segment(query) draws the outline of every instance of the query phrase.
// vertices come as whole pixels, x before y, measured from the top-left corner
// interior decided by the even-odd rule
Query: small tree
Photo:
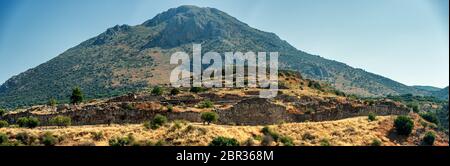
[[[58,126],[62,126],[66,127],[71,125],[71,118],[66,116],[62,116],[61,115],[54,117],[51,119],[50,120],[50,124]]]
[[[173,88],[170,93],[172,95],[176,95],[180,93],[180,90],[177,88]]]
[[[6,110],[5,110],[1,108],[0,109],[0,117],[1,117],[6,114]]]
[[[20,127],[27,127],[28,123],[28,118],[26,117],[22,117],[18,118],[17,122],[16,122],[19,126]]]
[[[409,135],[412,131],[414,127],[414,123],[410,117],[406,116],[399,116],[395,119],[394,123],[394,127],[396,128],[398,134],[401,135]]]
[[[376,119],[376,115],[373,113],[369,113],[368,118],[369,121],[375,121]]]
[[[421,113],[420,116],[427,121],[438,125],[439,123],[439,122],[438,118],[436,114],[431,112],[426,112],[428,113]]]
[[[201,102],[198,104],[199,109],[200,108],[213,108],[214,107],[214,103],[213,102],[209,100],[206,100]]]
[[[72,94],[70,98],[72,104],[78,104],[82,102],[84,97],[83,94],[83,93],[79,87],[75,87],[72,91]]]
[[[158,95],[158,96],[163,94],[163,89],[161,88],[162,87],[156,86],[152,89],[151,94],[154,95]]]
[[[221,136],[214,138],[209,145],[210,146],[239,146],[239,142],[235,139],[233,138],[229,138]]]
[[[51,98],[48,103],[49,106],[56,106],[58,104],[56,99],[55,98]]]
[[[201,114],[201,118],[204,124],[207,123],[208,125],[213,122],[216,122],[217,121],[219,117],[217,113],[213,112],[205,112]]]
[[[0,128],[7,127],[9,126],[9,123],[7,121],[1,120],[0,121]]]
[[[434,132],[428,131],[430,132],[427,132],[423,138],[422,143],[424,145],[432,146],[433,145],[436,138],[436,136]]]
[[[17,125],[18,123],[19,127],[24,127],[33,128],[37,127],[40,123],[40,122],[37,118],[33,117],[22,117],[17,120]]]
[[[162,126],[168,121],[166,117],[162,115],[158,114],[156,115],[155,116],[151,122],[144,122],[144,127],[148,129],[157,129]]]

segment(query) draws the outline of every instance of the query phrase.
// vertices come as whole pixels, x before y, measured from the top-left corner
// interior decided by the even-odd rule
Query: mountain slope
[[[402,84],[387,78],[358,69],[353,68],[345,64],[315,56],[296,49],[273,33],[264,32],[253,28],[231,16],[214,8],[201,8],[193,6],[182,6],[168,10],[139,25],[133,26],[124,25],[111,27],[103,33],[80,44],[70,49],[53,59],[32,69],[13,77],[0,86],[0,107],[12,107],[47,102],[51,97],[60,100],[67,100],[72,87],[80,86],[88,98],[104,97],[144,88],[150,85],[168,83],[170,71],[172,67],[168,62],[170,55],[176,51],[192,52],[192,43],[202,43],[202,52],[213,51],[221,53],[228,51],[262,51],[267,52],[276,51],[280,52],[280,68],[285,69],[291,69],[299,71],[307,78],[325,81],[345,92],[368,96],[373,96],[410,93],[415,94],[422,94],[426,92]]]
[[[447,99],[448,101],[449,97],[449,88],[448,86],[440,90],[432,92],[432,95],[438,98],[443,99]]]

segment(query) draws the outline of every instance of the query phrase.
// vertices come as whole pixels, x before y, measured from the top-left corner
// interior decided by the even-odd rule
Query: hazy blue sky
[[[117,24],[125,24],[134,25],[139,24],[170,8],[185,4],[212,7],[222,10],[255,28],[275,33],[298,49],[327,58],[343,62],[358,68],[385,76],[408,85],[430,85],[441,87],[449,85],[449,19],[448,0],[286,0],[282,1],[256,0],[199,0],[193,1],[163,0],[157,1],[151,0],[0,0],[0,84],[9,78],[49,60],[57,55],[87,39],[97,35]]]

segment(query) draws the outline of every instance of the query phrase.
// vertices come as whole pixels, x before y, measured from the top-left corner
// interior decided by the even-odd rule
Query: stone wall
[[[381,103],[371,106],[354,106],[348,103],[339,104],[331,108],[322,108],[318,111],[310,113],[288,113],[285,107],[274,103],[268,99],[256,98],[241,100],[231,108],[222,110],[214,110],[219,116],[218,124],[255,125],[260,125],[275,124],[281,122],[295,122],[335,120],[358,116],[366,116],[370,113],[374,113],[377,115],[402,115],[407,114],[411,111],[405,107],[396,105],[389,102]],[[115,103],[103,103],[94,105],[80,106],[66,106],[55,108],[42,107],[45,110],[51,110],[50,113],[39,113],[36,108],[31,111],[12,113],[7,114],[0,118],[6,120],[13,124],[20,117],[26,117],[31,116],[39,118],[42,125],[48,125],[48,121],[53,117],[60,115],[71,117],[73,125],[109,124],[114,123],[120,124],[127,123],[141,123],[145,121],[150,120],[157,114],[165,115],[170,120],[185,120],[193,122],[201,122],[201,113],[189,111],[183,112],[168,112],[165,110],[161,110],[161,104],[157,102],[121,102]],[[131,104],[132,108],[127,107]]]

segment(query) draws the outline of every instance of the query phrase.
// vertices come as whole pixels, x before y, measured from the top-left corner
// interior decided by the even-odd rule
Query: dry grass
[[[51,132],[62,140],[58,145],[66,146],[90,144],[94,144],[98,146],[107,146],[109,139],[117,137],[125,137],[131,133],[137,142],[152,142],[163,141],[170,145],[179,146],[183,145],[202,146],[207,145],[214,137],[221,136],[234,138],[243,143],[249,139],[253,139],[256,146],[260,145],[263,135],[261,132],[262,126],[239,126],[217,125],[205,125],[198,123],[179,122],[175,123],[172,122],[158,129],[154,130],[146,129],[141,124],[119,125],[110,125],[74,126],[65,128],[49,127],[41,127],[34,129],[12,128],[1,128],[0,133],[5,133],[12,137],[16,134],[22,132],[27,132],[35,136],[39,136],[46,132]],[[288,123],[268,126],[275,132],[279,133],[280,136],[287,136],[293,139],[294,145],[301,146],[320,146],[324,139],[328,140],[329,144],[333,146],[363,146],[370,145],[374,138],[381,141],[383,145],[399,145],[398,140],[390,138],[389,134],[381,129],[390,127],[381,125],[391,125],[394,116],[377,117],[376,121],[369,122],[366,117],[358,117],[334,121],[322,122]],[[102,133],[100,139],[94,137],[96,133]],[[448,139],[446,144],[441,142],[437,145],[444,145],[448,146]],[[414,135],[410,140],[415,140]],[[277,146],[277,143],[272,144]]]

